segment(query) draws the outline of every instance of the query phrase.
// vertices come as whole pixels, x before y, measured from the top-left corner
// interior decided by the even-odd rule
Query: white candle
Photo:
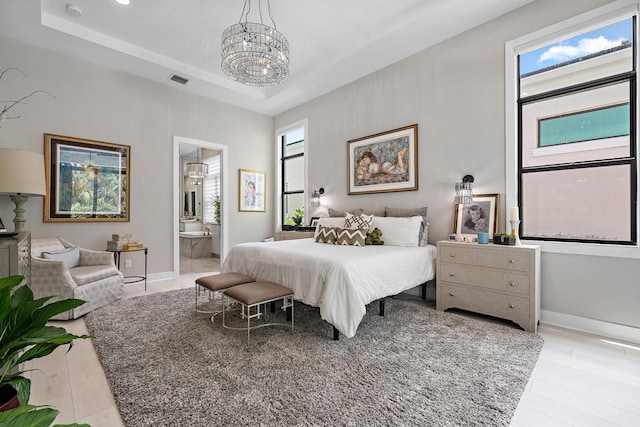
[[[515,207],[511,207],[510,212],[510,219],[513,220],[519,220],[519,210],[517,206],[513,206]]]

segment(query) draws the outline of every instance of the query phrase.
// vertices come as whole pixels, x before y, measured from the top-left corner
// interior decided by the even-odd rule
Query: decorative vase
[[[5,383],[0,389],[0,412],[8,411],[8,410],[16,408],[21,405],[18,399],[17,392],[11,385]]]

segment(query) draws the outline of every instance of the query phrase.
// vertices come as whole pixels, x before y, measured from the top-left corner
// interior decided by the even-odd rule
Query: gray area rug
[[[319,309],[297,303],[295,309],[295,334],[283,326],[262,328],[252,332],[251,351],[247,353],[246,332],[223,330],[219,317],[213,325],[208,317],[194,312],[194,290],[190,289],[151,295],[120,301],[87,314],[85,318],[112,389],[125,426],[335,425],[360,426],[500,426],[509,424],[543,344],[541,336],[509,327],[433,310],[412,302],[398,299],[387,299],[385,317],[378,316],[378,304],[371,304],[355,338],[332,341],[332,326],[320,319]],[[272,317],[285,318],[280,309]]]

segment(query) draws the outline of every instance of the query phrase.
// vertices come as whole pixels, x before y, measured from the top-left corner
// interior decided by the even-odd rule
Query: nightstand
[[[490,244],[464,243],[448,241],[438,241],[437,246],[438,251],[437,260],[436,285],[437,297],[436,301],[437,309],[443,311],[449,308],[457,308],[511,320],[530,332],[536,332],[540,316],[540,247],[531,245],[505,246]]]
[[[308,238],[313,238],[316,232],[312,231],[278,231],[275,236],[275,240],[290,240]]]

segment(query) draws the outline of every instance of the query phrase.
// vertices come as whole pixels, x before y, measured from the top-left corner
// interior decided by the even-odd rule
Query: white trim
[[[517,55],[536,49],[562,39],[585,32],[589,26],[599,27],[608,22],[612,22],[634,14],[638,14],[640,3],[636,0],[618,0],[611,3],[547,27],[505,43],[505,139],[506,207],[516,206],[518,198],[517,185],[517,166],[518,162],[517,145]],[[640,259],[640,246],[630,246],[595,244],[559,242],[531,241],[527,240],[527,243],[540,245],[543,253],[558,253]],[[636,226],[640,231],[640,215],[639,213]],[[640,174],[639,172],[637,189],[640,188]],[[640,110],[636,121],[640,124]],[[640,68],[636,63],[636,70]]]
[[[164,272],[149,274],[147,277],[147,281],[148,283],[152,282],[165,280],[169,280],[174,278],[174,272],[172,271],[166,271],[168,272]],[[134,284],[139,284],[139,282],[135,282],[137,283],[131,283]]]
[[[541,323],[556,326],[588,333],[610,338],[622,340],[635,343],[640,343],[640,328],[628,326],[581,317],[545,310],[541,310]]]
[[[640,248],[637,246],[633,246],[609,244],[583,243],[569,242],[556,242],[532,240],[526,239],[527,244],[540,245],[542,253],[554,253],[593,256],[600,256],[621,258],[640,259]]]
[[[571,37],[575,36],[593,29],[607,25],[637,12],[639,4],[637,0],[618,0],[611,3],[565,20],[520,37],[514,40],[507,42],[506,46],[510,51],[512,55],[522,54]]]

